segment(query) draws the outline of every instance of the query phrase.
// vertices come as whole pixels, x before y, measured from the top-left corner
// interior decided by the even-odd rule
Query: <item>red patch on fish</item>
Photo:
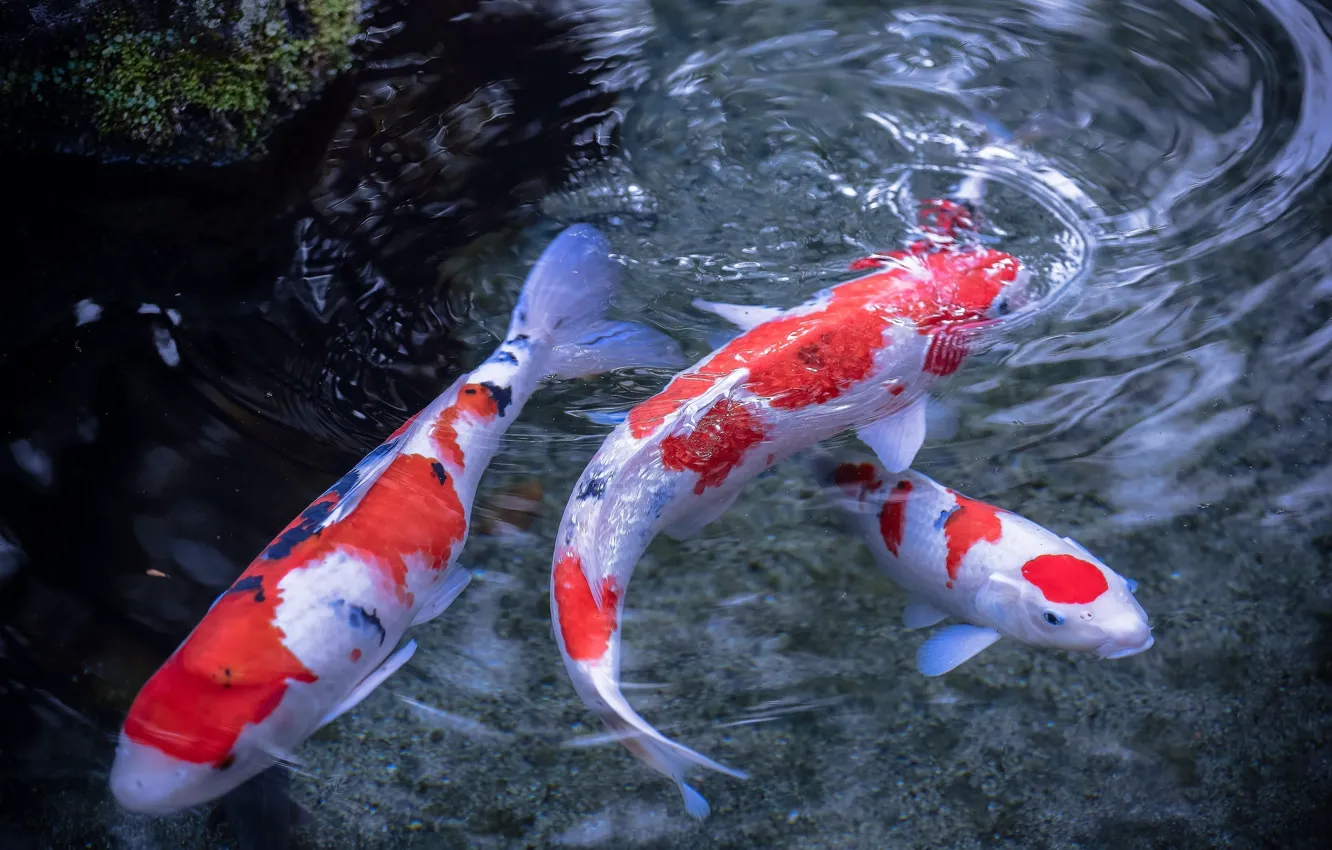
[[[894,486],[880,512],[880,533],[888,549],[895,557],[898,553],[905,536],[907,503],[913,488],[910,481],[901,480]]]
[[[318,679],[283,644],[284,633],[271,622],[279,595],[273,590],[261,604],[248,594],[224,594],[186,641],[146,683],[131,706],[123,728],[129,740],[155,748],[172,757],[196,764],[220,764],[230,755],[245,724],[262,722],[280,703],[290,681],[312,683]]]
[[[361,659],[363,653],[361,649],[357,648],[353,648],[349,655],[351,662],[356,663]]]
[[[468,383],[461,388],[454,403],[441,411],[431,429],[431,435],[436,442],[441,458],[459,468],[464,467],[465,457],[458,440],[458,424],[463,417],[484,422],[492,420],[498,415],[499,405],[487,386],[477,383]]]
[[[882,317],[864,309],[849,312],[836,328],[826,327],[803,335],[802,343],[786,356],[770,358],[768,362],[754,367],[745,385],[752,393],[769,399],[771,407],[781,409],[798,409],[832,400],[871,372],[875,353],[885,345],[884,332],[886,323]]]
[[[947,545],[946,567],[949,579],[947,586],[951,588],[964,557],[976,543],[983,540],[992,543],[997,542],[1003,533],[998,509],[990,505],[958,495],[951,490],[958,505],[948,516],[944,523],[944,529]]]
[[[878,253],[856,259],[847,266],[850,271],[865,271],[879,269],[907,256],[908,252],[897,251],[884,254]]]
[[[872,463],[843,463],[836,468],[833,473],[833,482],[836,486],[843,487],[859,484],[864,491],[875,492],[882,486],[882,481],[879,476],[879,471]]]
[[[287,599],[278,585],[287,574],[316,565],[336,550],[355,557],[380,572],[385,587],[395,593],[402,607],[410,609],[414,596],[406,590],[407,555],[423,557],[429,567],[437,571],[449,562],[453,547],[465,539],[466,523],[463,507],[450,482],[441,486],[428,457],[406,453],[395,458],[348,516],[324,529],[313,530],[302,517],[290,524],[266,552],[280,551],[280,558],[261,555],[217,601],[186,640],[145,685],[132,706],[124,727],[128,738],[190,763],[218,763],[229,755],[245,725],[260,723],[281,703],[290,682],[315,682],[317,677],[285,646],[286,634],[274,623],[278,605],[326,607],[320,599]]]
[[[959,369],[967,353],[967,344],[963,334],[952,328],[944,328],[933,335],[926,353],[923,365],[923,371],[940,376],[948,376]]]
[[[892,320],[914,321],[922,334],[936,334],[948,325],[983,319],[1001,290],[1017,276],[1018,262],[1010,255],[987,248],[912,256],[902,253],[902,260],[891,267],[832,288],[827,305],[807,313],[778,317],[740,335],[703,362],[676,377],[662,392],[632,409],[627,417],[631,435],[638,439],[646,437],[689,401],[701,395],[739,368],[750,372],[744,386],[777,409],[796,409],[829,402],[872,373],[876,354],[886,345],[885,332]],[[930,362],[935,369],[956,368],[961,355],[953,353]]]
[[[566,652],[574,661],[595,661],[605,654],[609,641],[617,626],[619,595],[612,578],[605,578],[602,587],[602,605],[598,606],[583,571],[580,557],[575,552],[567,552],[557,563],[552,575],[553,594],[558,608],[559,626]]]
[[[1102,571],[1092,563],[1071,555],[1041,555],[1027,562],[1022,568],[1023,577],[1039,588],[1047,600],[1053,603],[1072,604],[1084,604],[1092,602],[1108,589],[1108,583]]]
[[[918,218],[921,228],[927,232],[953,239],[957,236],[957,230],[975,230],[973,213],[969,205],[963,202],[935,198],[923,200]]]
[[[721,485],[732,469],[740,464],[749,448],[762,442],[766,429],[749,405],[723,398],[715,403],[687,435],[673,434],[661,442],[661,456],[663,467],[673,471],[692,470],[700,475],[694,489],[696,494],[702,494],[707,487]]]

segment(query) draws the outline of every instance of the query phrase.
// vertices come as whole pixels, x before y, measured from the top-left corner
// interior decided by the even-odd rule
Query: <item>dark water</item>
[[[540,478],[543,511],[524,537],[473,537],[463,561],[485,572],[446,616],[420,631],[418,656],[374,697],[305,746],[292,793],[311,813],[296,846],[1325,847],[1332,778],[1332,469],[1329,465],[1332,290],[1332,15],[1316,3],[1262,2],[726,3],[662,2],[604,9],[600,28],[560,34],[567,51],[541,48],[554,25],[455,40],[475,78],[439,72],[438,21],[416,16],[258,166],[184,173],[30,160],[17,176],[31,202],[13,249],[3,331],[3,494],[0,835],[18,846],[236,846],[234,832],[208,833],[203,812],[156,820],[121,813],[103,789],[113,733],[136,688],[270,536],[383,434],[491,348],[530,261],[560,225],[586,219],[605,229],[626,265],[622,309],[666,329],[700,355],[720,325],[689,308],[692,297],[785,305],[844,277],[848,260],[907,240],[916,198],[949,191],[965,174],[988,175],[983,232],[1040,273],[1041,314],[949,380],[919,470],[1075,537],[1138,583],[1157,636],[1148,654],[1105,664],[1000,644],[942,680],[923,680],[910,666],[919,638],[900,629],[900,595],[821,507],[795,464],[766,475],[698,541],[653,544],[637,573],[627,618],[624,675],[643,714],[689,744],[749,771],[751,780],[703,779],[715,815],[700,826],[686,818],[671,787],[616,748],[564,746],[597,730],[576,700],[551,641],[545,595],[551,535],[570,485],[607,430],[595,414],[624,408],[663,385],[616,376],[550,386],[533,399],[483,484],[477,512],[493,516],[507,487]]]

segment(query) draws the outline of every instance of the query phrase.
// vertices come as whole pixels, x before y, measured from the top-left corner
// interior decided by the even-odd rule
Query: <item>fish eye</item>
[[[1062,625],[1064,622],[1064,618],[1052,611],[1047,610],[1043,614],[1043,618],[1049,625],[1056,626]]]
[[[1008,315],[1011,309],[1009,301],[1006,299],[1001,299],[996,308],[998,315],[1003,316]]]

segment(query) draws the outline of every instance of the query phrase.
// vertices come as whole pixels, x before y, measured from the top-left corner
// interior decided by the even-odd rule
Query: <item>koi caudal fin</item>
[[[610,731],[610,737],[622,744],[634,755],[658,772],[672,779],[681,793],[687,813],[695,819],[705,819],[710,813],[710,807],[705,798],[684,780],[685,773],[692,767],[700,767],[716,771],[741,780],[748,778],[746,773],[726,766],[665,737],[640,716],[626,701],[613,674],[608,671],[605,664],[587,665],[579,664],[580,669],[574,674],[575,685],[587,704],[599,715]]]
[[[687,364],[679,345],[667,335],[637,323],[610,320],[606,314],[619,279],[620,267],[610,256],[610,246],[604,235],[588,224],[575,224],[562,231],[542,253],[526,280],[509,329],[509,340],[522,336],[543,338],[552,346],[548,373],[570,379],[630,366],[652,366],[680,368]]]

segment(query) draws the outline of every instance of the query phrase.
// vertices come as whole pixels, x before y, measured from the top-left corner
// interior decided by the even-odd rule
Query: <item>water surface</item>
[[[667,734],[750,773],[749,781],[702,777],[714,815],[701,825],[686,818],[673,787],[614,746],[566,746],[599,731],[570,688],[551,637],[546,594],[551,538],[571,484],[609,429],[601,417],[653,394],[670,376],[642,372],[548,386],[526,408],[483,484],[477,514],[495,516],[504,490],[541,480],[542,512],[523,536],[473,536],[463,557],[481,579],[439,620],[416,632],[422,650],[377,694],[305,746],[293,791],[314,816],[298,837],[309,846],[978,847],[1319,846],[1332,786],[1329,405],[1332,401],[1332,190],[1332,16],[1311,2],[1253,2],[709,3],[662,0],[640,14],[633,95],[617,107],[618,145],[541,202],[542,217],[515,233],[501,230],[410,272],[387,247],[370,264],[338,261],[339,239],[402,247],[430,237],[429,217],[385,216],[360,238],[317,183],[310,212],[266,243],[276,259],[250,271],[244,299],[159,292],[141,303],[125,293],[154,287],[151,274],[56,294],[9,344],[8,369],[44,364],[7,418],[12,485],[5,509],[13,570],[82,577],[30,588],[9,610],[8,657],[28,691],[4,793],[29,807],[0,825],[65,846],[209,846],[202,813],[155,820],[119,812],[104,791],[110,734],[139,683],[273,533],[372,444],[497,343],[529,263],[563,224],[590,220],[606,231],[625,267],[621,310],[667,329],[701,357],[724,327],[688,306],[693,297],[785,306],[844,278],[849,260],[909,242],[918,198],[951,192],[965,176],[987,177],[982,233],[1039,273],[1040,309],[945,383],[917,469],[1074,537],[1138,584],[1157,639],[1147,654],[1107,663],[998,644],[944,679],[924,680],[911,666],[920,637],[900,628],[901,597],[825,508],[795,462],[760,477],[726,516],[689,543],[657,540],[638,567],[626,617],[624,675],[630,700]],[[391,210],[419,191],[390,180]],[[372,210],[382,197],[364,180],[357,195]]]

